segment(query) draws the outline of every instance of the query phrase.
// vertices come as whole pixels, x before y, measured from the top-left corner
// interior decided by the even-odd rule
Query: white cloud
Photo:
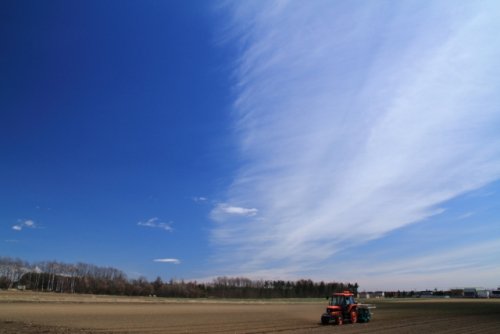
[[[255,208],[249,208],[234,206],[224,203],[220,203],[212,210],[211,215],[212,219],[219,221],[223,221],[229,218],[234,217],[252,217],[258,214],[258,210]]]
[[[35,223],[31,220],[26,220],[24,223],[25,226],[28,227],[35,227]]]
[[[26,228],[34,229],[38,227],[33,220],[18,220],[18,224],[12,226],[12,229],[16,231],[20,231]]]
[[[219,205],[219,208],[222,212],[233,215],[252,216],[256,215],[258,210],[254,208],[247,208],[231,206],[223,204]]]
[[[162,229],[166,231],[172,231],[171,222],[168,223],[162,222],[156,217],[155,217],[143,222],[142,221],[137,223],[138,227],[139,226]]]
[[[242,40],[241,55],[236,66],[237,90],[235,131],[244,161],[227,193],[226,203],[245,203],[244,207],[219,204],[210,215],[219,223],[214,226],[212,238],[227,266],[237,272],[276,271],[298,273],[321,267],[343,249],[377,238],[402,227],[442,213],[441,203],[483,186],[500,178],[499,96],[500,82],[500,46],[496,41],[500,23],[495,17],[496,2],[467,3],[457,6],[455,2],[424,3],[417,12],[411,3],[367,3],[362,5],[326,2],[235,2],[230,7],[233,36]]]
[[[193,199],[192,197],[193,201],[198,202],[204,202],[208,200],[208,198],[201,196],[197,197],[193,197]]]
[[[155,259],[152,261],[157,262],[163,263],[180,264],[181,262],[181,261],[177,259],[171,258],[165,258],[161,259]]]

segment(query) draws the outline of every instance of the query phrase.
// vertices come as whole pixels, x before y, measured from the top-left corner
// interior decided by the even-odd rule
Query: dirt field
[[[377,308],[371,323],[337,326],[322,326],[319,322],[320,317],[325,308],[326,300],[258,301],[234,301],[178,300],[155,298],[136,298],[68,295],[24,292],[10,292],[0,291],[0,333],[46,333],[50,334],[63,333],[318,333],[500,333],[500,300],[370,300]]]

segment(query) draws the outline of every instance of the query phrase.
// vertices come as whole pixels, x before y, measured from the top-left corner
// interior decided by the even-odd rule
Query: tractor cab
[[[332,295],[329,299],[329,306],[339,306],[344,309],[347,309],[349,305],[357,304],[355,302],[353,294],[348,292],[349,293],[337,293]]]

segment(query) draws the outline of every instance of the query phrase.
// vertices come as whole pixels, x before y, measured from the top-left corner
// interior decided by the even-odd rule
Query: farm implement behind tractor
[[[329,301],[326,311],[321,318],[321,324],[326,325],[333,323],[340,325],[347,321],[353,324],[357,322],[369,322],[371,319],[371,309],[376,307],[370,305],[357,303],[354,299],[354,294],[348,290],[341,293],[334,293],[331,297],[327,298]]]

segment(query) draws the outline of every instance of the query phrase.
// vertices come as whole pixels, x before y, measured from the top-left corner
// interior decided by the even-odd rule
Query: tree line
[[[172,279],[165,282],[159,277],[152,281],[148,281],[144,276],[137,279],[128,279],[124,272],[118,269],[110,267],[103,267],[84,263],[70,264],[54,261],[50,261],[31,263],[17,259],[5,257],[0,257],[0,289],[10,289],[14,288],[39,291],[67,293],[99,294],[133,296],[147,296],[189,298],[316,298],[328,296],[332,293],[347,290],[357,292],[358,284],[335,282],[314,282],[308,278],[295,281],[286,280],[254,280],[242,277],[218,277],[209,282],[202,282],[178,280]]]

